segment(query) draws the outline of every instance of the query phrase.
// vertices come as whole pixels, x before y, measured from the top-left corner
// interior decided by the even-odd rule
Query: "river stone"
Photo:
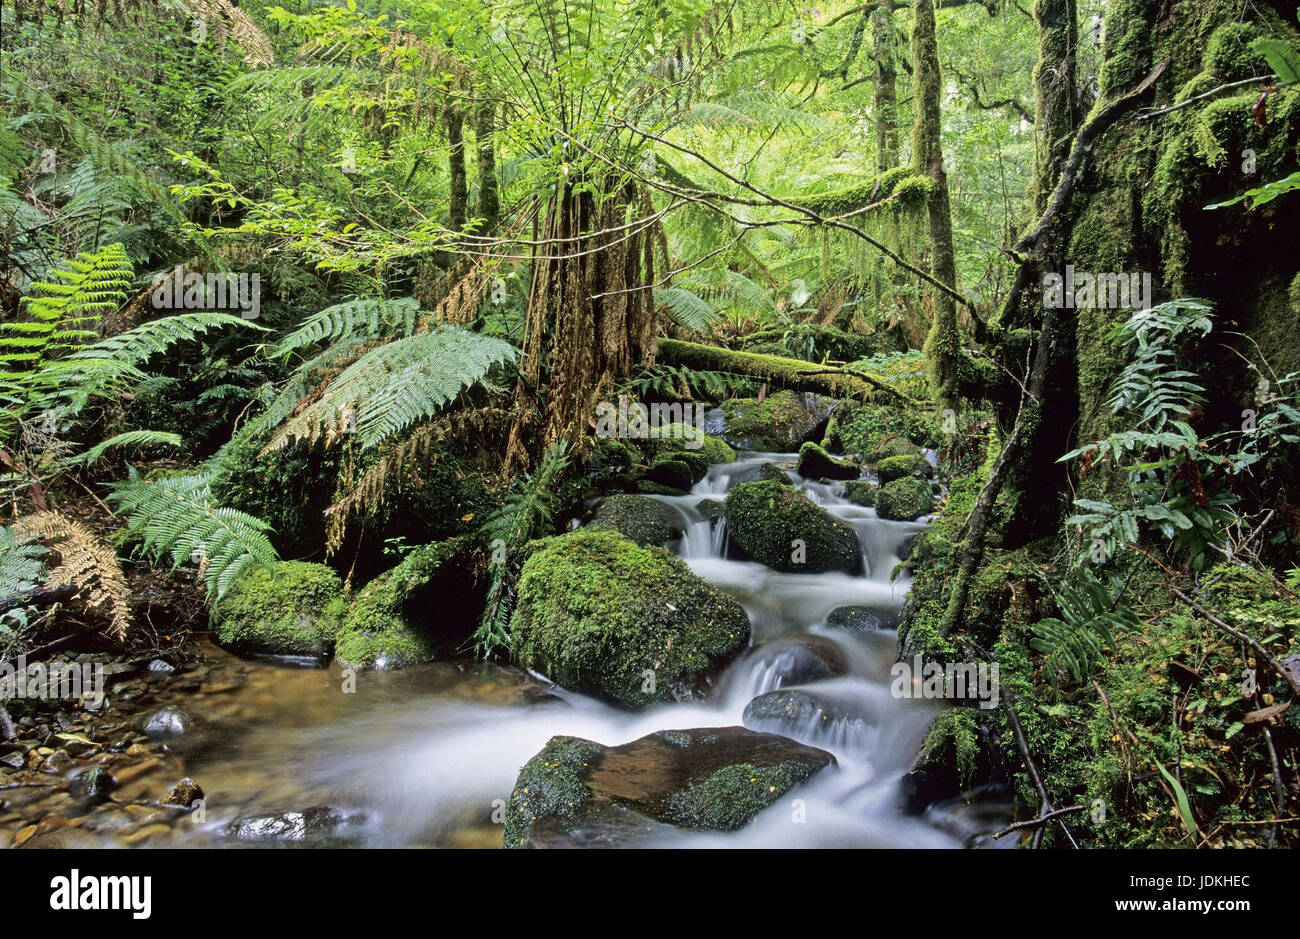
[[[847,669],[843,654],[839,647],[829,639],[812,635],[778,639],[760,644],[749,653],[746,664],[751,666],[762,663],[769,667],[779,687],[812,683],[845,674]]]
[[[342,581],[332,569],[323,564],[283,560],[270,567],[259,565],[248,568],[212,610],[212,621],[218,643],[237,652],[301,655],[321,655],[331,652],[347,607]]]
[[[896,629],[901,619],[899,614],[885,610],[880,610],[865,606],[845,606],[834,609],[826,618],[826,624],[831,627],[842,629],[857,633]]]
[[[733,485],[726,498],[725,513],[729,533],[733,542],[756,561],[784,573],[822,573],[837,571],[852,573],[860,569],[861,556],[856,532],[844,522],[832,516],[794,488],[770,481],[757,481]]]
[[[705,414],[705,430],[720,437],[732,446],[740,449],[770,452],[793,452],[807,440],[821,438],[816,432],[840,403],[835,399],[809,393],[799,393],[783,390],[767,396],[761,402],[756,398],[737,398],[726,401],[721,407]]]
[[[845,496],[853,503],[866,507],[875,507],[877,499],[878,489],[866,480],[850,480],[845,483]]]
[[[933,507],[933,496],[929,485],[926,481],[913,477],[906,477],[885,484],[878,493],[876,507],[879,518],[900,521],[912,521],[929,513]]]
[[[609,496],[598,509],[590,527],[612,528],[641,547],[654,546],[663,546],[683,536],[684,529],[679,515],[663,503],[645,496],[624,494]]]
[[[732,831],[746,826],[759,812],[784,796],[795,785],[836,762],[830,753],[775,735],[758,733],[739,727],[660,731],[615,748],[580,738],[556,735],[520,772],[506,813],[504,847],[545,847],[630,846],[669,826],[690,830]]]
[[[310,844],[314,846],[341,845],[347,841],[349,822],[342,813],[328,806],[321,805],[308,808],[301,811],[255,816],[237,820],[226,827],[226,834],[235,840],[270,845]]]
[[[84,804],[96,804],[107,800],[110,794],[117,786],[117,782],[108,770],[102,767],[95,767],[76,777],[72,782],[70,790],[75,799]]]
[[[857,479],[861,474],[861,468],[851,461],[833,457],[816,443],[808,442],[800,447],[796,473],[807,479],[850,480]]]
[[[759,465],[756,478],[760,481],[774,481],[786,485],[792,485],[792,481],[784,468],[776,463],[768,461]]]
[[[205,794],[201,787],[190,778],[186,777],[173,786],[163,797],[160,801],[160,805],[176,806],[187,808],[191,806],[195,801],[203,799]]]
[[[879,702],[862,694],[860,688],[818,686],[811,689],[780,689],[756,697],[745,708],[742,719],[745,727],[762,732],[774,733],[815,744],[833,744],[855,750],[869,746],[871,728],[880,723]]]
[[[906,455],[889,456],[878,461],[876,467],[881,483],[887,483],[894,480],[914,475],[929,476],[932,469],[931,465],[925,457],[920,455]]]
[[[600,696],[625,706],[639,706],[658,701],[690,699],[707,692],[713,675],[743,647],[749,635],[748,615],[734,599],[694,574],[679,558],[662,548],[643,548],[610,530],[585,530],[538,541],[523,567],[517,590],[517,603],[510,625],[512,659],[522,667],[540,671],[563,687]]]
[[[186,708],[179,706],[167,706],[153,711],[140,722],[140,726],[144,733],[152,739],[168,741],[192,734],[201,729],[203,721],[195,714]]]

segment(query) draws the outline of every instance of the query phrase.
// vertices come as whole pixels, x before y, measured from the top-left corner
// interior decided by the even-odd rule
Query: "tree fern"
[[[279,428],[269,447],[278,449],[297,439],[316,440],[326,434],[329,441],[354,430],[361,448],[368,449],[437,412],[465,388],[484,380],[491,367],[517,360],[517,350],[507,342],[453,326],[442,326],[435,331],[389,342],[368,351],[336,377],[320,395]]]
[[[146,430],[136,430],[120,433],[100,442],[90,449],[74,458],[74,462],[90,465],[97,461],[110,449],[121,447],[163,446],[178,447],[182,445],[182,438],[174,433]]]
[[[0,655],[11,641],[22,638],[20,632],[30,625],[35,608],[21,602],[25,598],[43,586],[47,578],[45,560],[49,552],[35,537],[19,537],[11,527],[0,526],[0,599],[6,607],[0,615]]]
[[[654,290],[654,300],[657,306],[665,308],[676,323],[685,328],[703,333],[718,319],[718,314],[708,303],[687,288],[677,286]]]
[[[188,476],[146,480],[132,467],[127,480],[115,486],[108,498],[127,519],[126,539],[139,541],[139,550],[156,563],[168,557],[173,570],[187,563],[197,564],[211,600],[220,600],[242,571],[254,564],[272,565],[278,558],[266,534],[270,527],[265,522],[241,511],[218,505],[212,494],[210,474],[203,472]]]
[[[377,299],[358,299],[335,305],[319,311],[274,346],[273,356],[284,356],[319,343],[333,343],[345,338],[355,337],[369,339],[395,335],[408,336],[414,333],[420,313],[419,303],[410,297],[389,300]]]

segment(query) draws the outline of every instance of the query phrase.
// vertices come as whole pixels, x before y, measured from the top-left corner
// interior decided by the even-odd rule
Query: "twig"
[[[1036,826],[1040,826],[1048,821],[1063,815],[1085,810],[1085,805],[1076,805],[1055,810],[1038,818],[1013,824],[1004,829],[993,834],[993,839],[998,839],[1014,831]]]
[[[1279,78],[1275,73],[1221,85],[1174,105],[1158,110],[1144,111],[1135,116],[1135,120],[1145,120],[1164,115],[1188,106],[1198,101],[1226,90],[1263,81],[1269,81]]]

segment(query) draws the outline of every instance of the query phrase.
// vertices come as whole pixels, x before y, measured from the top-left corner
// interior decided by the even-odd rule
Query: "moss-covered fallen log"
[[[903,403],[916,404],[911,399],[871,376],[844,368],[818,366],[802,360],[772,355],[732,350],[662,337],[659,341],[657,361],[693,369],[728,372],[764,381],[777,388],[843,397],[861,395],[870,398],[881,396]]]

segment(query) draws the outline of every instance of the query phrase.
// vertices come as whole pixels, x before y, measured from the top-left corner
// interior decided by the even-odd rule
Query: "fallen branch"
[[[869,393],[873,385],[855,376],[836,371],[826,374],[803,360],[763,354],[724,349],[707,345],[660,337],[658,341],[658,361],[694,369],[731,372],[793,391],[818,393],[838,397]]]
[[[1021,830],[1026,828],[1040,826],[1053,819],[1071,813],[1086,810],[1084,805],[1076,805],[1055,810],[1038,818],[1013,824],[993,834],[993,839],[998,839],[1014,831]]]

